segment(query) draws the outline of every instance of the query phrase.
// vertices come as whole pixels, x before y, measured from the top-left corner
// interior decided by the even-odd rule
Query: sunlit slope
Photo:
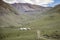
[[[51,10],[48,12],[46,12],[46,15],[39,20],[37,20],[33,23],[30,24],[31,27],[37,30],[40,30],[41,31],[43,36],[55,38],[60,38],[60,13],[59,9],[60,11],[60,6],[57,6],[55,7]]]

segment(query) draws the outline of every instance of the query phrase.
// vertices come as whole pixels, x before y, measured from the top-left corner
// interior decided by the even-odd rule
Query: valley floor
[[[39,20],[37,20],[29,24],[24,25],[22,26],[28,28],[28,27],[32,29],[30,30],[17,30],[21,27],[3,27],[5,28],[1,27],[0,28],[0,40],[60,40],[60,14],[51,14],[54,16],[50,16],[48,15],[44,17]],[[38,29],[40,32],[37,32]]]

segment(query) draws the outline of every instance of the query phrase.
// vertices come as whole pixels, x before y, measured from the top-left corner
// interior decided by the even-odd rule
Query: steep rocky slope
[[[9,26],[15,26],[16,25],[17,26],[20,22],[21,24],[21,21],[23,18],[22,14],[18,13],[18,11],[13,7],[9,4],[7,4],[1,0],[0,1],[0,27]]]
[[[52,7],[44,7],[39,5],[35,5],[27,3],[14,3],[16,4],[11,4],[19,10],[19,11],[24,12],[40,12],[41,13],[50,9]]]

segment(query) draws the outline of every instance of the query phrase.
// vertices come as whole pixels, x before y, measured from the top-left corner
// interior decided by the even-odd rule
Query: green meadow
[[[23,27],[27,27],[26,28],[28,27],[32,29],[30,30],[19,30],[20,27],[1,27],[0,30],[0,39],[2,40],[60,40],[60,14],[58,13],[53,13],[55,14],[47,15],[46,15],[40,19],[35,20],[35,21],[28,24],[23,25]],[[38,29],[40,32],[40,38],[38,39],[38,38],[37,34],[38,36],[37,31]],[[51,15],[52,15],[52,16],[51,17]]]

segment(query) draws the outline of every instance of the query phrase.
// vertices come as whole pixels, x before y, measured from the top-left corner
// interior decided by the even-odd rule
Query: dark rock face
[[[13,9],[15,9],[15,8],[11,6],[11,5],[6,3],[2,1],[0,1],[0,14],[12,12],[17,13],[17,11]]]

